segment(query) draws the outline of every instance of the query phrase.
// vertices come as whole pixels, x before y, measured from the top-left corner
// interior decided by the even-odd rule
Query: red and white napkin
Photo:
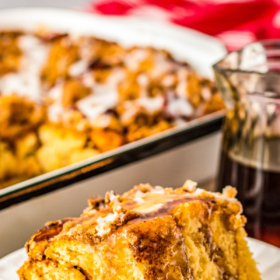
[[[230,51],[238,49],[245,45],[257,40],[276,38],[280,38],[280,0],[194,0],[190,1],[186,0],[97,0],[92,3],[88,9],[91,12],[109,15],[129,15],[142,16],[160,19],[168,21],[197,30],[210,35],[215,36],[222,40]]]

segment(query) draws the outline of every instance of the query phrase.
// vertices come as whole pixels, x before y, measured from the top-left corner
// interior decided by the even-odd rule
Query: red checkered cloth
[[[222,40],[230,51],[240,48],[245,45],[254,41],[258,40],[274,38],[280,38],[280,0],[207,0],[195,0],[191,1],[183,0],[97,0],[92,3],[89,8],[90,12],[109,15],[131,15],[142,16],[166,20],[180,25],[195,29],[204,33],[217,37]]]

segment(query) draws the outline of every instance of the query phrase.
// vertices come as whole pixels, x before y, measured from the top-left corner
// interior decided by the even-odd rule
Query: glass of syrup
[[[238,51],[229,54],[214,66],[215,77],[226,105],[226,115],[223,126],[223,132],[222,149],[218,182],[218,190],[221,191],[227,184],[234,187],[239,191],[237,196],[243,205],[243,209],[248,221],[246,227],[249,236],[262,240],[280,247],[280,40],[270,40],[251,44]]]

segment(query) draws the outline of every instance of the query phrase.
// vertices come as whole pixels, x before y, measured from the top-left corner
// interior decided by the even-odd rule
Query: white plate
[[[262,280],[280,280],[280,249],[273,246],[257,240],[250,238],[248,238],[249,247],[253,253],[253,255],[258,264],[258,268],[262,274]],[[0,280],[19,280],[16,272],[23,263],[27,258],[27,255],[25,249],[23,248],[12,253],[5,257],[0,260]]]

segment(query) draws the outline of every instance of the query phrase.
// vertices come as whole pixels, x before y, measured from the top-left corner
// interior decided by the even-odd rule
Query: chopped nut
[[[104,208],[105,206],[105,202],[104,198],[103,198],[99,196],[95,196],[88,199],[88,206],[85,210],[84,208],[83,214],[84,213],[94,210],[100,210]]]
[[[230,198],[234,198],[237,194],[237,190],[234,188],[230,186],[226,186],[223,190],[223,192],[222,192],[225,197]]]
[[[184,184],[182,188],[184,190],[190,193],[191,193],[195,192],[197,184],[196,182],[189,180],[187,180]]]
[[[106,191],[105,198],[105,204],[108,205],[116,203],[120,202],[119,201],[120,196],[115,194],[113,191],[108,191],[107,193]]]

